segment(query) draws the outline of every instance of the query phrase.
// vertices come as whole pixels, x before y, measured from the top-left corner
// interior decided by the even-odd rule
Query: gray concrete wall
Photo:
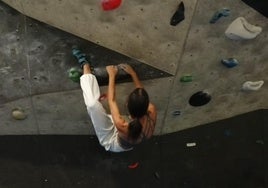
[[[251,92],[241,92],[242,83],[249,80],[253,81],[262,80],[267,81],[268,40],[267,35],[268,24],[267,19],[241,1],[227,1],[191,0],[185,1],[185,20],[174,27],[168,24],[177,7],[178,1],[172,0],[124,1],[118,9],[108,12],[102,11],[99,1],[72,1],[62,0],[56,1],[42,0],[3,0],[8,4],[24,14],[67,32],[68,32],[120,53],[173,75],[172,77],[144,81],[145,86],[150,94],[152,100],[158,108],[158,118],[156,134],[164,134],[200,125],[258,109],[267,108],[267,83],[259,91]],[[15,86],[25,97],[17,100],[15,95],[12,100],[2,102],[0,113],[2,128],[0,134],[90,134],[94,132],[89,125],[90,121],[86,114],[82,99],[81,91],[77,87],[73,87],[74,91],[70,91],[61,84],[61,91],[50,93],[48,84],[46,88],[36,87],[48,91],[41,94],[30,93],[24,84]],[[245,17],[250,23],[261,26],[263,30],[261,34],[254,39],[247,41],[233,41],[225,37],[224,32],[230,23],[239,16]],[[208,91],[212,97],[211,102],[201,107],[193,107],[188,104],[188,100],[191,95],[200,90]],[[27,119],[23,121],[14,121],[10,115],[11,108],[21,105],[25,107],[28,115]],[[227,6],[231,11],[231,15],[221,19],[215,24],[208,24],[215,11]],[[236,68],[228,69],[221,64],[220,59],[233,57],[239,60],[240,64]],[[119,95],[125,96],[132,86],[131,82],[117,85]],[[52,60],[44,63],[30,64],[39,76],[38,70],[52,65]],[[180,77],[186,74],[193,74],[194,82],[180,83]],[[8,45],[12,45],[12,39],[7,39],[16,31],[2,31],[2,38],[6,38]],[[22,69],[18,72],[13,72],[12,78],[23,75],[27,76],[27,68]],[[2,58],[1,71],[3,72],[9,64],[6,59]],[[32,49],[38,49],[36,41],[29,44],[28,51]],[[1,85],[1,92],[5,92],[10,87],[7,83]],[[181,116],[175,116],[171,114],[175,110],[181,110]],[[61,69],[70,66],[67,61],[62,61]],[[29,79],[30,85],[34,85],[33,73]],[[119,98],[119,103],[123,106],[125,98]],[[6,50],[7,46],[1,46],[2,54]],[[50,72],[52,78],[59,72]],[[15,50],[20,50],[21,46],[15,46]],[[63,58],[66,54],[57,53]],[[100,88],[105,92],[106,86]],[[64,83],[69,84],[66,79]]]

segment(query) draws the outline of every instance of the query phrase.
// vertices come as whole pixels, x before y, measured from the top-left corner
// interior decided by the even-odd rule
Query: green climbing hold
[[[185,75],[181,77],[180,80],[182,82],[189,82],[193,81],[193,76],[189,75]]]
[[[74,82],[79,82],[80,80],[81,74],[82,76],[82,70],[78,68],[74,67],[70,68],[72,69],[69,69],[68,73],[68,77]]]

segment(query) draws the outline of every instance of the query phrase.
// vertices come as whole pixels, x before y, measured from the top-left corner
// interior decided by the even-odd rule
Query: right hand
[[[118,67],[125,71],[127,73],[131,75],[136,73],[132,67],[130,65],[126,64],[119,64]]]

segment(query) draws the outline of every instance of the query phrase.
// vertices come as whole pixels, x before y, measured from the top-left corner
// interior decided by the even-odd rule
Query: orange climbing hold
[[[123,0],[101,0],[101,3],[103,10],[107,11],[115,9],[119,7],[122,1]]]

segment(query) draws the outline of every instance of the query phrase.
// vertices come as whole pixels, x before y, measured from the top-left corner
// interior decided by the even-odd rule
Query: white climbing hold
[[[243,17],[239,17],[233,21],[229,26],[225,32],[225,35],[229,38],[233,40],[251,39],[255,38],[257,35],[261,33],[262,29],[261,27],[255,26],[247,22],[245,18]]]
[[[26,119],[27,116],[23,109],[19,108],[16,108],[12,110],[12,117],[17,120],[22,120]]]
[[[194,143],[187,143],[186,146],[188,147],[192,147],[196,146],[196,143],[192,142]]]
[[[251,82],[253,81],[247,81],[243,84],[242,89],[245,91],[256,91],[260,89],[264,83],[264,81],[262,80],[260,81]]]

